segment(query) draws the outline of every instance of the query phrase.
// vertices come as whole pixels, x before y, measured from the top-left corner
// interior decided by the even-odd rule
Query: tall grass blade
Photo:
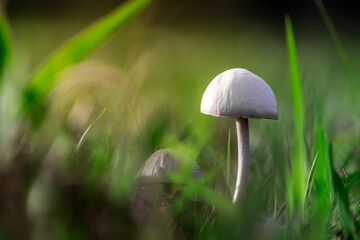
[[[332,153],[332,149],[330,146],[329,153],[329,162],[331,170],[331,177],[333,188],[333,193],[338,203],[339,210],[339,214],[344,230],[345,234],[349,237],[349,236],[353,239],[357,239],[355,223],[353,221],[352,216],[350,212],[349,202],[348,195],[348,191],[343,187],[343,183],[341,179],[337,173],[333,165]]]
[[[298,68],[296,49],[292,25],[291,20],[289,16],[285,16],[286,35],[287,41],[290,70],[291,95],[293,112],[294,124],[294,138],[292,154],[292,172],[292,179],[294,199],[294,203],[296,208],[300,210],[302,217],[304,213],[304,199],[306,186],[305,169],[305,147],[303,107],[302,99],[301,86]]]
[[[11,57],[12,48],[11,41],[10,32],[8,24],[7,19],[0,3],[0,80],[1,82],[1,77],[6,66],[9,62]]]
[[[106,40],[121,26],[127,22],[149,4],[151,0],[133,0],[125,3],[106,16],[96,22],[76,36],[57,51],[50,58],[34,75],[26,89],[25,94],[25,105],[33,120],[41,121],[41,117],[43,113],[43,109],[41,108],[48,93],[53,87],[57,73],[69,66],[82,60],[90,54]]]
[[[230,149],[231,151],[231,132],[229,128],[228,136],[227,153],[227,183],[228,187],[230,183],[230,178],[231,156]]]
[[[328,30],[333,40],[338,53],[343,63],[346,73],[348,77],[351,90],[352,97],[353,103],[356,104],[357,109],[359,106],[358,87],[352,66],[351,65],[347,54],[345,48],[342,43],[335,27],[322,1],[320,0],[315,0],[315,2],[323,19]]]

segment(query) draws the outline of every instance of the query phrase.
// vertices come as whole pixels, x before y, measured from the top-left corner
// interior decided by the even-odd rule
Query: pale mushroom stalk
[[[238,169],[236,185],[233,199],[233,203],[237,203],[242,197],[245,192],[246,192],[247,178],[249,170],[250,161],[249,144],[249,135],[248,118],[237,118],[236,121],[237,134],[238,148]]]

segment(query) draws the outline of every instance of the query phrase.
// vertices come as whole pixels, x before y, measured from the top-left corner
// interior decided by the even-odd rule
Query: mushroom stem
[[[234,194],[233,202],[234,204],[239,202],[239,201],[243,196],[246,190],[246,185],[249,168],[249,134],[248,119],[246,118],[241,118],[241,117],[236,119],[237,136],[238,144],[238,171],[235,191]]]

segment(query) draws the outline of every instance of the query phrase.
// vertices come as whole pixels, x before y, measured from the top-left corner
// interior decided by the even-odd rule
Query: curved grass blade
[[[11,56],[12,48],[10,33],[10,32],[6,16],[2,9],[1,2],[0,4],[0,77],[1,77],[6,66],[10,60]]]
[[[314,180],[315,168],[317,160],[318,154],[320,152],[317,152],[313,161],[313,163],[310,170],[306,186],[305,197],[305,201],[307,200],[312,188]]]
[[[78,151],[79,150],[82,143],[84,139],[88,132],[95,122],[96,122],[100,119],[101,119],[104,113],[106,112],[107,108],[105,107],[101,113],[99,115],[88,127],[83,134],[78,143],[76,147],[76,151]]]
[[[76,36],[57,51],[34,75],[25,91],[25,107],[35,125],[41,121],[44,111],[44,103],[47,95],[54,85],[56,75],[65,68],[84,59],[106,40],[121,26],[127,22],[149,4],[151,0],[132,0],[122,5],[106,16],[96,22]]]
[[[360,202],[359,202],[356,207],[354,211],[354,216],[358,215],[360,211]]]
[[[344,185],[344,187],[347,191],[348,190],[353,186],[353,184],[360,180],[360,171],[353,173],[347,176],[346,181]],[[343,178],[342,181],[343,183],[345,180],[345,178]]]
[[[335,27],[322,1],[320,0],[315,0],[315,2],[323,19],[328,30],[334,42],[335,46],[342,61],[346,72],[347,73],[351,91],[353,103],[356,104],[357,109],[359,106],[359,99],[358,94],[359,96],[358,90],[357,92],[358,87],[357,83],[352,66],[351,65],[347,54],[345,48],[342,43]]]
[[[305,145],[303,108],[301,88],[301,85],[298,67],[296,49],[292,25],[291,20],[289,16],[285,16],[285,20],[286,34],[288,49],[288,53],[290,69],[290,73],[291,93],[294,123],[294,143],[292,153],[292,183],[294,198],[294,203],[296,208],[300,210],[301,215],[304,216],[304,199],[306,186],[305,167]],[[291,204],[288,205],[291,207]]]

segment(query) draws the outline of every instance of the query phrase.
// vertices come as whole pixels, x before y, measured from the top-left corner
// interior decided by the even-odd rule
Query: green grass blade
[[[229,128],[228,137],[227,154],[227,183],[228,187],[230,183],[230,178],[231,156],[230,152],[231,148],[230,146],[231,144],[231,132]]]
[[[316,132],[315,137],[315,148],[317,152],[316,163],[313,164],[314,167],[312,167],[313,171],[310,171],[310,174],[313,175],[313,180],[315,184],[315,189],[314,194],[312,199],[314,204],[316,204],[313,214],[311,218],[313,227],[317,230],[310,233],[311,239],[326,239],[327,237],[328,226],[330,218],[330,210],[332,205],[331,191],[332,187],[331,180],[331,170],[329,162],[328,146],[325,134],[324,129],[321,123],[318,123],[315,128]]]
[[[343,187],[343,183],[341,179],[337,173],[333,165],[332,154],[332,150],[330,146],[329,155],[329,163],[331,171],[331,176],[333,188],[334,196],[335,196],[338,203],[339,209],[339,215],[346,235],[351,236],[352,239],[358,239],[356,233],[356,229],[355,224],[352,218],[350,211],[348,195],[348,191]]]
[[[328,30],[333,40],[338,53],[343,63],[346,73],[348,76],[352,97],[353,102],[358,108],[359,97],[358,99],[358,94],[357,90],[358,88],[353,69],[352,69],[348,56],[335,27],[322,1],[320,0],[315,0],[315,2],[323,19]]]
[[[280,217],[281,217],[285,210],[288,204],[288,202],[285,202],[276,214],[275,220],[278,221]]]
[[[10,32],[6,16],[2,9],[1,2],[0,4],[0,77],[1,77],[4,70],[9,61],[10,61],[12,49],[11,41]]]
[[[133,0],[125,3],[106,16],[96,22],[76,36],[57,51],[35,74],[31,80],[25,92],[25,102],[28,112],[31,112],[33,118],[40,120],[38,116],[44,111],[36,109],[43,104],[46,97],[49,92],[53,87],[56,75],[65,68],[84,59],[106,40],[121,26],[127,22],[149,4],[150,0]]]
[[[105,107],[101,113],[99,115],[88,127],[83,134],[78,143],[76,147],[76,151],[78,151],[79,150],[82,143],[84,139],[88,132],[95,122],[96,122],[100,119],[101,119],[104,113],[106,112],[107,108]]]
[[[318,151],[313,161],[313,163],[310,170],[306,186],[305,197],[305,201],[307,200],[312,188],[314,180],[315,168],[317,160],[318,154],[319,153]]]
[[[305,167],[305,161],[304,124],[303,109],[301,87],[296,53],[296,49],[292,25],[290,17],[286,16],[285,18],[286,34],[288,49],[288,53],[290,68],[291,95],[292,101],[294,124],[294,143],[292,153],[292,174],[293,190],[295,207],[301,211],[301,215],[305,214],[304,213],[304,199],[306,186]]]
[[[342,178],[342,182],[346,182],[345,183],[344,186],[344,188],[348,190],[353,186],[353,184],[360,180],[360,171],[353,173],[347,176],[346,181],[345,181],[345,177],[343,180]]]
[[[293,215],[294,208],[294,204],[293,183],[291,177],[291,173],[288,164],[286,164],[285,169],[286,191],[288,202],[289,210],[289,214],[291,218]]]
[[[356,207],[354,211],[354,214],[355,216],[359,214],[360,210],[360,202],[359,202]]]
[[[214,206],[215,207],[220,211],[225,213],[226,215],[231,216],[236,212],[235,210],[236,208],[232,202],[228,200],[219,194],[203,186],[202,185],[192,181],[190,181],[186,184],[188,188],[184,188],[184,195],[187,195],[191,200],[192,196],[192,195],[196,195],[201,199],[210,205]]]

